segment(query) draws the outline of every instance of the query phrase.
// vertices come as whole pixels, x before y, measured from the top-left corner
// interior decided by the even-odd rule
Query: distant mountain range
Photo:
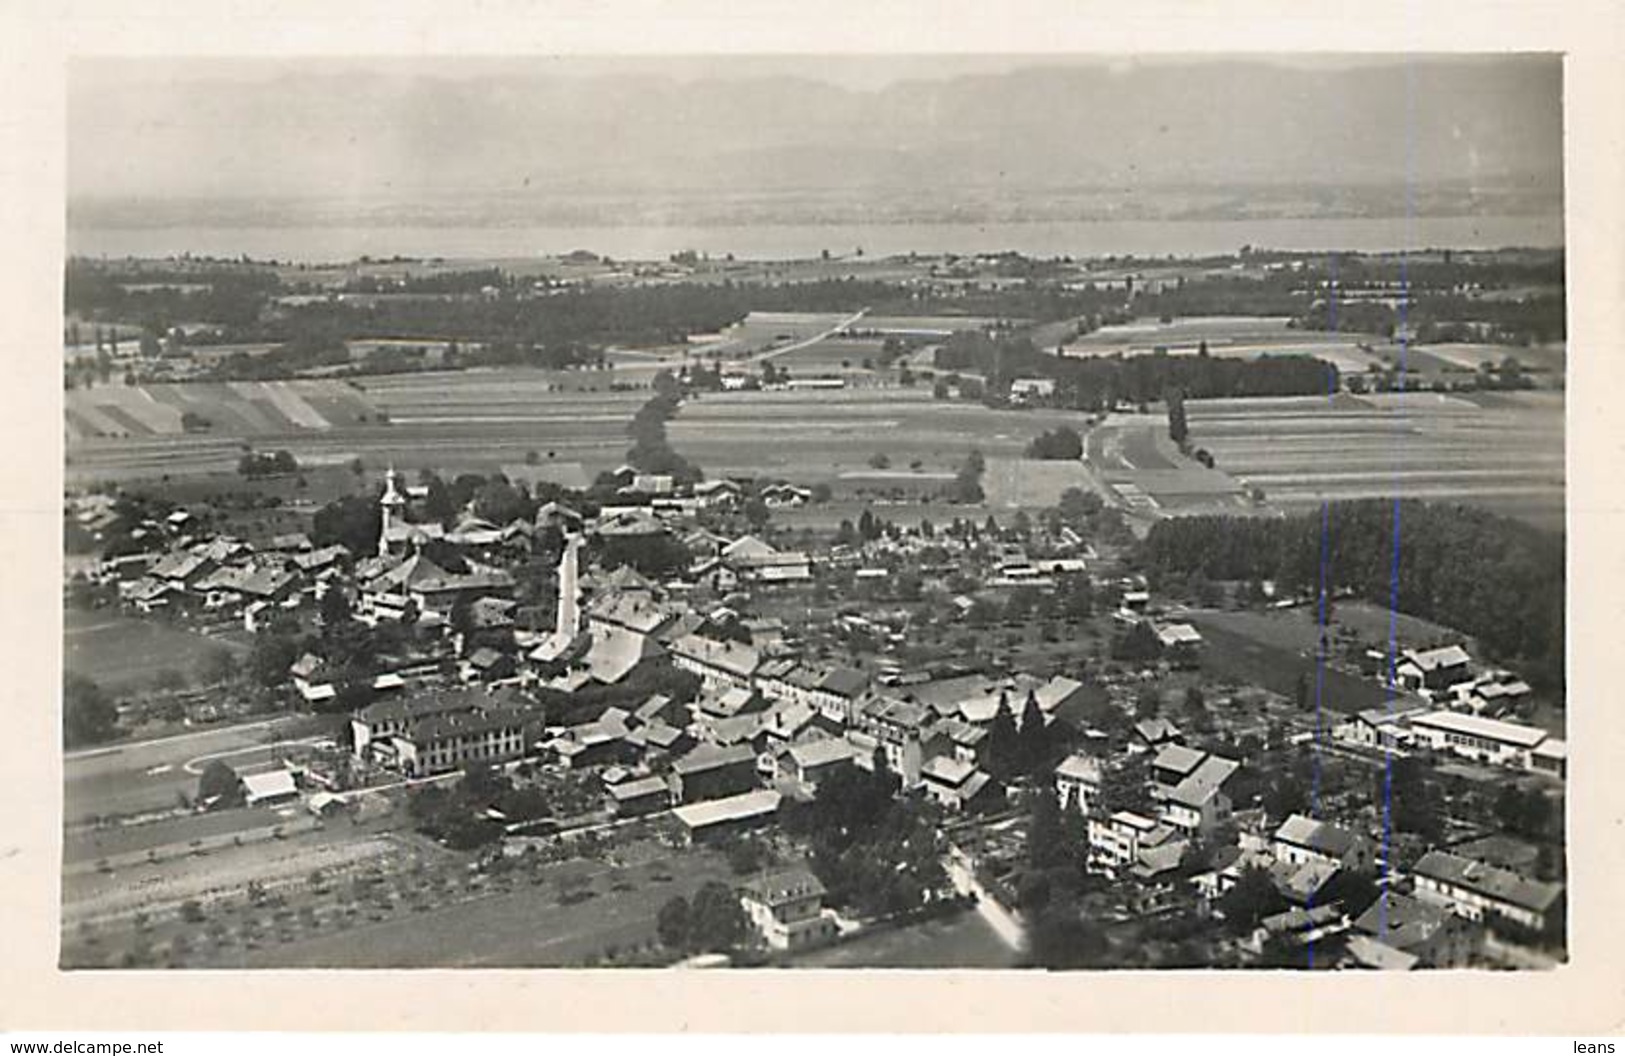
[[[633,73],[596,77],[308,71],[255,79],[71,80],[69,98],[69,190],[74,222],[217,208],[240,215],[252,199],[260,212],[327,210],[424,214],[463,210],[597,217],[631,203],[678,212],[709,203],[757,218],[794,202],[796,214],[885,215],[925,203],[959,215],[1047,208],[1072,199],[1112,215],[1129,215],[1174,188],[1180,209],[1245,209],[1251,193],[1310,212],[1367,211],[1377,202],[1516,203],[1560,211],[1562,176],[1561,66],[1551,57],[1508,57],[1315,70],[1255,61],[1059,66],[898,82],[869,91],[793,76],[680,79]]]

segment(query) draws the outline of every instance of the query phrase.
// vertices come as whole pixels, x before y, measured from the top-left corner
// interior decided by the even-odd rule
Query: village
[[[944,964],[885,952],[948,921],[974,921],[988,963],[1045,967],[1280,967],[1393,969],[1551,965],[1564,960],[1563,741],[1534,720],[1542,693],[1449,628],[1411,620],[1406,637],[1372,632],[1387,615],[1357,599],[1296,594],[1271,581],[1180,583],[1147,568],[1119,512],[1076,488],[1041,516],[905,526],[887,522],[883,505],[833,534],[775,528],[774,516],[815,500],[793,482],[620,468],[580,489],[549,480],[545,464],[476,483],[384,472],[366,497],[337,502],[316,529],[251,542],[213,527],[204,507],[138,507],[105,493],[73,496],[68,515],[87,531],[120,532],[120,552],[74,574],[69,604],[237,643],[213,690],[168,695],[167,715],[126,753],[151,765],[69,754],[70,809],[77,766],[93,767],[110,804],[67,816],[63,962],[75,965],[214,967],[433,963],[399,950],[452,951],[462,964]],[[1291,623],[1311,647],[1259,657],[1234,630],[1245,620]],[[545,897],[561,932],[586,937],[552,950],[543,918],[498,914],[496,898]],[[162,756],[167,737],[219,737],[219,752]],[[104,722],[134,726],[151,719],[134,697]]]

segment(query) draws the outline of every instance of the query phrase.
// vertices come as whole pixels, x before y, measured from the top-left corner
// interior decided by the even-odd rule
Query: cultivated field
[[[1142,318],[1126,324],[1104,327],[1062,345],[1064,355],[1082,357],[1143,354],[1161,348],[1174,355],[1195,354],[1205,340],[1211,357],[1251,359],[1263,355],[1309,355],[1332,362],[1343,372],[1363,372],[1374,364],[1381,365],[1381,352],[1395,354],[1387,339],[1369,336],[1306,331],[1289,328],[1285,317],[1235,317],[1216,316],[1179,318],[1165,324],[1153,318]],[[1040,347],[1052,349],[1052,342]]]
[[[1146,517],[1172,513],[1238,513],[1248,508],[1240,483],[1221,469],[1210,470],[1180,453],[1168,438],[1166,418],[1154,415],[1115,415],[1085,436],[1085,463],[1087,475],[1106,496],[1128,512]]]
[[[254,432],[237,417],[206,434],[154,433],[69,442],[67,476],[72,484],[234,471],[245,438],[267,449],[286,448],[305,466],[341,466],[357,458],[374,469],[394,462],[403,472],[425,467],[446,471],[492,471],[500,464],[522,462],[527,452],[587,463],[593,472],[619,464],[629,443],[625,430],[638,406],[647,400],[656,363],[608,371],[543,371],[522,368],[382,376],[362,379],[353,387],[335,382],[288,383],[346,395],[368,409],[366,421],[327,415],[323,399],[305,400],[326,419],[326,427],[297,425],[290,417],[264,418]],[[183,385],[163,388],[190,390],[227,387]],[[389,424],[379,424],[378,411],[386,413]]]
[[[993,410],[977,405],[933,400],[929,389],[846,389],[714,394],[688,403],[667,428],[674,447],[712,473],[774,474],[809,482],[867,470],[870,457],[885,452],[894,467],[905,467],[917,459],[925,471],[954,472],[974,448],[988,456],[1018,456],[1036,434],[1060,424],[1079,425],[1082,416],[1067,412]]]
[[[355,389],[334,381],[293,381],[163,384],[136,386],[110,385],[74,390],[66,394],[66,422],[70,440],[184,435],[183,415],[190,413],[209,422],[209,433],[234,437],[280,436],[302,432],[350,427],[370,421],[377,412]]]
[[[1563,394],[1557,392],[1483,393],[1467,398],[1426,393],[1373,395],[1357,399],[1345,395],[1332,401],[1317,397],[1238,400],[1198,400],[1187,403],[1193,444],[1209,449],[1228,474],[1264,490],[1271,505],[1288,511],[1312,508],[1324,501],[1368,497],[1412,497],[1474,504],[1551,528],[1563,524],[1564,484]]]

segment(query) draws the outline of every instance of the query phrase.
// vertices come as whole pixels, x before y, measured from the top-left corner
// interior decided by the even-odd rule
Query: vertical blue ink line
[[[1396,390],[1404,394],[1408,362],[1408,313],[1410,298],[1408,267],[1409,241],[1415,224],[1414,175],[1415,153],[1415,69],[1413,63],[1407,63],[1405,69],[1405,120],[1404,124],[1406,239],[1400,255],[1400,282],[1397,331],[1399,351]],[[1395,710],[1397,659],[1397,619],[1400,589],[1401,505],[1398,490],[1399,461],[1396,450],[1392,522],[1389,615],[1387,715],[1391,729]],[[1379,880],[1379,933],[1386,936],[1388,929],[1388,878],[1391,874],[1393,753],[1392,743],[1385,743],[1383,794],[1383,875]]]

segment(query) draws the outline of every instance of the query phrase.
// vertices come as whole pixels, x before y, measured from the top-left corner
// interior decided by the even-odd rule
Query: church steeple
[[[392,525],[404,522],[401,516],[407,501],[397,488],[397,476],[395,468],[391,465],[386,475],[386,486],[380,502],[381,510],[381,531],[378,548],[379,556],[387,556],[390,552],[390,537]]]

